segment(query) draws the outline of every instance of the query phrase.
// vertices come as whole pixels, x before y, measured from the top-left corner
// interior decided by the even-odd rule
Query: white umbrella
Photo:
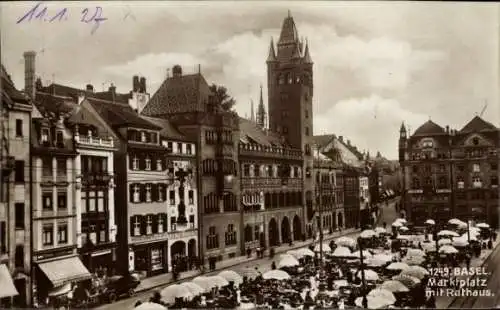
[[[471,232],[469,236],[466,232],[459,237],[455,237],[458,238],[466,240],[469,240],[469,237],[471,241],[477,241],[477,235],[472,233]]]
[[[402,274],[392,277],[392,280],[398,281],[405,285],[406,287],[410,288],[415,286],[421,282],[419,279],[409,275],[405,274]]]
[[[409,290],[404,284],[399,281],[393,280],[390,280],[386,281],[380,285],[380,288],[383,289],[387,290],[391,292],[408,292]]]
[[[186,286],[182,286],[178,284],[174,284],[165,288],[160,292],[161,298],[162,301],[168,304],[174,303],[176,298],[185,298],[190,299],[195,296],[191,293],[191,292]]]
[[[248,267],[239,271],[239,273],[242,277],[246,277],[250,279],[254,279],[258,277],[260,275],[259,271],[253,268]]]
[[[367,296],[367,303],[368,309],[381,309],[385,308],[390,305],[392,304],[387,301],[389,300],[384,300],[383,298],[374,296]],[[363,297],[357,297],[355,301],[355,305],[359,307],[364,308],[363,301]]]
[[[391,262],[393,258],[394,257],[390,254],[381,253],[373,255],[373,259],[381,260],[387,262]]]
[[[416,278],[421,280],[422,279],[427,275],[430,273],[424,268],[420,266],[410,266],[409,268],[402,271],[401,274],[406,275],[412,276]]]
[[[159,304],[151,302],[146,302],[142,303],[138,306],[133,309],[140,310],[166,310],[167,308]]]
[[[364,269],[363,272],[364,270],[365,279],[368,281],[377,281],[379,278],[378,274],[374,271],[370,269]],[[361,270],[357,273],[360,278],[361,278]]]
[[[372,257],[366,260],[366,265],[372,267],[379,267],[384,265],[388,262],[387,261],[379,259]]]
[[[367,229],[369,230],[365,230],[361,232],[360,237],[363,238],[370,238],[377,235],[377,233],[373,230]]]
[[[217,275],[225,279],[229,282],[233,282],[236,285],[240,285],[243,281],[243,279],[239,274],[232,270],[225,270],[221,272]]]
[[[268,271],[263,274],[263,278],[266,279],[285,280],[290,279],[290,275],[286,272],[282,270],[276,269],[277,270],[272,270]]]
[[[447,230],[442,230],[436,235],[441,236],[448,236],[457,237],[459,236],[456,232]]]
[[[197,296],[207,292],[207,291],[195,283],[193,282],[185,282],[180,284],[178,284],[185,287],[195,296]]]
[[[210,282],[209,278],[204,276],[199,276],[195,278],[191,281],[193,282],[204,289],[206,292],[213,290],[211,289],[217,287],[217,286],[214,282]]]
[[[464,238],[460,237],[455,237],[452,242],[452,246],[457,247],[464,247],[468,245],[468,240]]]
[[[426,254],[425,252],[420,249],[416,249],[410,248],[407,250],[407,252],[406,256],[425,256]]]
[[[444,245],[439,248],[439,252],[442,253],[449,254],[456,253],[460,252],[457,249],[450,245]]]
[[[422,247],[423,247],[425,251],[430,252],[436,251],[436,247],[435,242],[424,242],[423,244],[422,242]]]
[[[399,235],[395,238],[402,240],[408,240],[411,238],[407,235]]]
[[[377,233],[387,233],[387,230],[385,228],[381,227],[377,227],[373,230]]]
[[[399,230],[404,231],[408,231],[409,230],[408,227],[404,226],[399,227]]]
[[[389,270],[404,270],[409,268],[409,265],[405,263],[401,262],[394,262],[389,265],[389,266],[385,267]]]
[[[331,249],[329,245],[325,243],[323,243],[322,250],[325,252],[331,252]],[[320,252],[321,248],[320,250],[320,244],[316,244],[315,248],[314,249],[315,252]]]
[[[396,227],[400,227],[404,225],[403,223],[396,221],[393,223],[392,222],[392,226]]]
[[[292,267],[299,266],[300,264],[298,260],[294,257],[289,255],[283,255],[280,259],[279,263],[278,264],[278,268],[288,267]]]
[[[396,301],[396,299],[394,295],[391,291],[385,289],[379,288],[375,288],[368,293],[368,296],[378,297],[382,297],[385,301],[386,300],[392,304]]]
[[[408,223],[407,222],[407,220],[403,218],[398,218],[394,221],[396,222],[400,222],[404,224]]]
[[[446,238],[438,240],[438,244],[439,246],[449,244],[453,243],[452,242],[452,240],[448,238]]]
[[[489,228],[490,226],[489,224],[482,222],[484,223],[480,223],[476,224],[476,227],[483,228]]]
[[[369,251],[365,250],[362,251],[363,257],[364,259],[368,259],[372,257],[372,255]],[[356,251],[351,254],[353,258],[354,257],[360,258],[361,254],[361,251]]]
[[[431,219],[427,219],[429,220],[426,220],[425,224],[431,225],[435,225],[435,221]]]
[[[225,286],[229,285],[229,284],[228,280],[218,275],[214,275],[216,276],[211,276],[207,277],[207,281],[209,281],[216,284],[214,285],[219,288],[225,287]]]
[[[464,224],[464,222],[456,218],[452,218],[454,219],[450,219],[448,222],[449,224],[456,225],[461,225],[463,222]]]
[[[425,262],[425,258],[422,256],[406,256],[401,260],[405,263],[409,265],[419,265]]]
[[[356,245],[356,241],[354,239],[344,236],[342,236],[335,240],[335,244],[338,246],[353,247]]]
[[[305,256],[315,257],[313,256],[315,256],[314,252],[307,248],[301,248],[297,250],[286,252],[289,254],[292,252],[292,255],[297,258],[301,258]]]
[[[352,254],[350,250],[346,247],[345,247],[340,246],[336,248],[332,254],[332,256],[337,257],[352,257]]]

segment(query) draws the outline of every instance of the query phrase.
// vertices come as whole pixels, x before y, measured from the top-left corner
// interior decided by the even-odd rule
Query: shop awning
[[[13,280],[7,267],[5,264],[0,264],[0,298],[9,297],[15,296],[19,294],[13,282]]]
[[[77,256],[71,257],[38,264],[40,268],[47,277],[52,283],[54,287],[62,286],[64,284],[69,282],[80,281],[86,280],[92,278],[90,273]]]

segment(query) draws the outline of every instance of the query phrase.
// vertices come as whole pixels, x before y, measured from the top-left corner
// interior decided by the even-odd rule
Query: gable
[[[359,159],[358,156],[354,153],[346,146],[341,142],[336,139],[335,139],[329,144],[331,144],[330,149],[333,147],[337,148],[340,152],[341,157],[343,162],[349,165],[356,166],[360,165]]]
[[[477,133],[473,133],[468,135],[461,141],[460,145],[467,146],[465,147],[485,146],[490,147],[494,146],[494,143],[487,138]]]
[[[118,137],[113,130],[105,121],[94,108],[89,102],[88,100],[84,100],[81,104],[78,110],[70,119],[71,122],[76,123],[80,123],[89,124],[93,125],[97,127],[100,135],[105,135],[110,136],[114,139],[118,139]]]

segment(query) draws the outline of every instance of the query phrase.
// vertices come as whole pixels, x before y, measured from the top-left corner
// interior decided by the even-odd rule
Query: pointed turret
[[[278,44],[295,43],[299,43],[299,38],[295,23],[294,22],[293,18],[289,11],[289,14],[284,20],[281,31],[279,39]]]
[[[256,118],[257,124],[260,128],[265,128],[266,124],[266,113],[263,101],[263,95],[262,84],[260,87],[260,96],[259,105],[258,105]]]
[[[400,137],[401,139],[405,139],[407,136],[407,134],[404,122],[402,122],[400,129]]]
[[[306,40],[305,50],[304,53],[303,62],[309,64],[313,64],[312,59],[309,52],[308,41]]]
[[[255,122],[255,118],[254,107],[254,103],[252,99],[251,102],[251,113],[250,111],[251,115],[250,120],[253,122]]]
[[[274,45],[273,38],[271,37],[270,45],[269,50],[268,59],[267,57],[267,62],[273,62],[277,60]]]

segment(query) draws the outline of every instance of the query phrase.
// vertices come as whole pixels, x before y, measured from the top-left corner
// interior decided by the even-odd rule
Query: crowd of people
[[[379,227],[363,231],[357,239],[342,237],[320,247],[316,244],[275,257],[271,262],[271,270],[261,272],[257,267],[240,273],[226,271],[216,276],[195,278],[191,283],[176,284],[156,293],[148,303],[136,305],[139,310],[156,310],[145,306],[157,305],[175,309],[188,308],[308,309],[317,308],[371,308],[436,308],[436,301],[434,295],[426,293],[429,275],[428,268],[440,266],[470,266],[472,256],[479,256],[485,248],[491,248],[496,236],[484,223],[473,228],[457,219],[438,229],[431,219],[423,230],[407,224],[404,219],[399,219],[389,227]]]

